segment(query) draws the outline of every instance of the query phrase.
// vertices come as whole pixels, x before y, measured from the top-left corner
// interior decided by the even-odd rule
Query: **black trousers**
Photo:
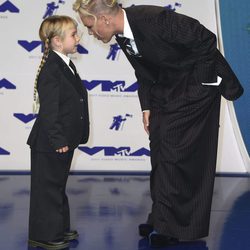
[[[151,90],[150,140],[151,158],[152,171],[150,177],[150,185],[152,202],[152,210],[148,218],[148,223],[152,224],[157,232],[170,236],[185,240],[190,240],[208,236],[211,205],[216,165],[219,123],[220,105],[221,98],[217,87],[198,86],[194,85],[193,89],[172,99],[167,99],[164,87],[156,87]]]
[[[29,225],[29,239],[35,240],[50,241],[62,239],[64,232],[70,230],[70,217],[68,199],[65,191],[71,163],[74,151],[60,154],[55,152],[56,153],[38,152],[31,149],[31,187],[30,202]]]

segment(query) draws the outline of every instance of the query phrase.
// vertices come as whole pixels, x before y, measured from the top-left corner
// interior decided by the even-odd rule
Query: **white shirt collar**
[[[57,55],[61,57],[64,62],[69,66],[70,58],[63,54],[55,50],[53,50]]]
[[[121,10],[123,10],[124,18],[124,24],[123,37],[124,37],[134,40],[134,37],[128,21],[126,13],[124,9]]]

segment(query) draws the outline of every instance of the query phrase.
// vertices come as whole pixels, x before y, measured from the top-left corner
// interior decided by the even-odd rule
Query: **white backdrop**
[[[71,56],[89,92],[89,96],[91,127],[91,135],[88,144],[83,145],[76,150],[72,170],[125,171],[150,171],[149,149],[147,136],[143,129],[141,112],[137,94],[137,86],[133,70],[127,61],[124,55],[117,47],[115,39],[105,45],[88,35],[84,28],[80,27],[84,33],[77,53]],[[29,155],[29,147],[25,144],[35,119],[32,115],[32,107],[33,85],[36,72],[42,56],[41,45],[38,34],[38,30],[44,16],[52,14],[64,14],[76,17],[72,9],[73,0],[18,0],[4,1],[0,0],[0,28],[1,32],[0,49],[1,56],[0,67],[0,170],[30,170]],[[218,162],[217,167],[217,172],[246,172],[228,110],[228,104],[223,100],[221,120],[221,125]],[[155,0],[154,5],[165,6],[198,19],[203,24],[217,34],[215,3],[211,0]],[[119,1],[126,7],[135,4],[153,4],[150,0]]]

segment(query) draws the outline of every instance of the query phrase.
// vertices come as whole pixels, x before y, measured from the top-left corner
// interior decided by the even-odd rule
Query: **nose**
[[[78,43],[79,42],[81,38],[80,39],[80,35],[76,34],[76,42]]]

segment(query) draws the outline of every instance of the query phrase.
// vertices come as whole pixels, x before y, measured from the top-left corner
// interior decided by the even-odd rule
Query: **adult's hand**
[[[61,148],[56,150],[56,152],[61,153],[66,153],[69,149],[69,147],[67,146],[65,146]]]
[[[148,109],[147,111],[143,111],[143,122],[144,128],[147,134],[149,135],[149,122],[150,112]]]

